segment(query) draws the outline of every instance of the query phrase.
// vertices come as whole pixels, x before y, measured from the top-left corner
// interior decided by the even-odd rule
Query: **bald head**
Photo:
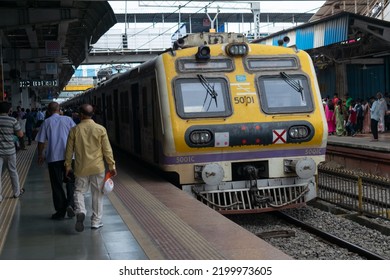
[[[82,117],[87,118],[91,118],[93,115],[93,107],[89,104],[83,104],[82,106],[81,104],[79,111],[82,116]]]

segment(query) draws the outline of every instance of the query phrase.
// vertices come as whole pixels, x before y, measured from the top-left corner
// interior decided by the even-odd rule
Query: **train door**
[[[152,121],[153,129],[152,127],[153,135],[153,159],[154,163],[159,163],[159,146],[158,144],[159,142],[157,138],[158,134],[158,129],[159,117],[158,119],[159,114],[156,112],[159,112],[158,101],[157,85],[156,80],[154,77],[152,80],[152,96],[151,100],[152,106]]]
[[[155,162],[155,135],[154,130],[153,107],[153,80],[148,77],[143,82],[140,86],[141,95],[142,99],[140,104],[142,105],[142,111],[140,111],[140,117],[142,120],[141,134],[142,144],[142,158],[149,162]]]
[[[141,155],[141,133],[140,114],[139,85],[138,83],[131,85],[132,112],[132,117],[133,133],[134,153],[140,155]]]
[[[115,141],[119,147],[121,145],[120,136],[120,126],[119,111],[120,113],[119,106],[119,98],[118,91],[116,88],[113,93],[114,103],[114,116],[115,134]]]

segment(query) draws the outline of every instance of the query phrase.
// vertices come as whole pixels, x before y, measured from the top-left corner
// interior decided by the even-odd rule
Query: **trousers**
[[[374,119],[371,119],[371,131],[373,135],[374,140],[375,139],[378,139],[378,121]]]
[[[59,213],[65,215],[67,206],[71,206],[74,207],[74,198],[73,200],[75,184],[74,181],[67,181],[66,186],[66,194],[63,186],[64,180],[65,171],[64,160],[53,162],[48,163],[48,167],[52,191],[52,197],[55,210]]]
[[[103,182],[105,175],[104,171],[103,173],[88,176],[76,177],[75,182],[75,190],[74,195],[75,209],[77,214],[80,213],[88,214],[85,205],[85,195],[91,188],[92,200],[92,213],[91,218],[92,224],[96,224],[100,223],[103,215],[103,199],[104,195],[102,191]]]
[[[1,193],[2,195],[2,181],[1,179],[3,170],[6,164],[10,177],[14,195],[19,196],[20,192],[20,186],[19,177],[16,166],[16,153],[12,155],[0,155],[0,198],[2,198]]]

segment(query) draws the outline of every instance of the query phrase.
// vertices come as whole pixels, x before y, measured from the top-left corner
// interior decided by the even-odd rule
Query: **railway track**
[[[309,206],[298,209],[291,209],[280,211],[284,213],[277,212],[247,215],[229,216],[229,218],[238,224],[284,252],[294,258],[300,260],[390,260],[390,238],[389,234],[354,221],[350,219],[350,215],[354,216],[356,213],[349,213],[341,215],[336,215],[327,211],[323,211],[314,207]]]
[[[356,244],[350,242],[327,232],[317,228],[309,224],[299,220],[285,213],[281,212],[275,212],[275,215],[287,221],[295,226],[302,228],[310,233],[315,235],[324,240],[331,243],[344,248],[361,256],[369,260],[385,260],[386,258],[370,251]]]

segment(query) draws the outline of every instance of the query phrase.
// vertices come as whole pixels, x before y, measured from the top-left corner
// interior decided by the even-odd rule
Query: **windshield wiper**
[[[204,108],[206,103],[208,95],[210,95],[211,98],[208,106],[206,111],[208,111],[210,107],[212,100],[214,99],[216,107],[218,107],[217,103],[217,99],[218,93],[215,91],[214,86],[215,85],[211,86],[210,84],[203,75],[199,74],[197,76],[200,81],[202,85],[206,90],[207,94],[204,101],[203,106]]]
[[[300,83],[296,81],[284,72],[280,72],[280,74],[284,81],[288,84],[295,90],[301,94],[301,97],[303,101],[303,88],[300,84]]]

